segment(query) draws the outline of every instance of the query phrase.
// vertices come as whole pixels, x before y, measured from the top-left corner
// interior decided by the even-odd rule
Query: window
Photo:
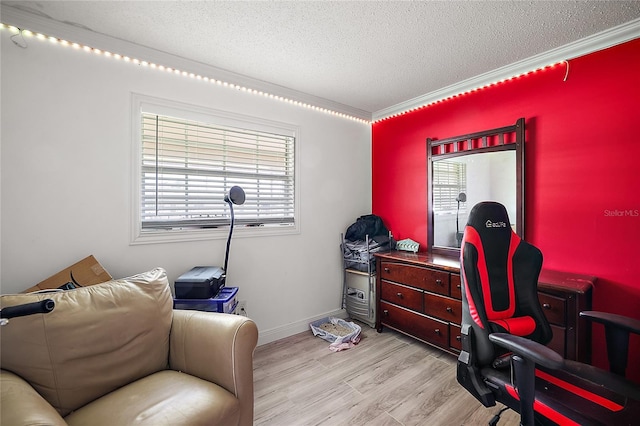
[[[441,160],[433,162],[433,174],[434,178],[433,187],[433,209],[435,214],[442,213],[456,212],[458,205],[456,199],[460,193],[466,193],[466,188],[467,184],[466,177],[466,164],[452,161]]]
[[[140,101],[137,113],[139,180],[138,236],[172,233],[209,233],[209,238],[215,229],[228,227],[230,219],[229,208],[223,197],[234,184],[242,187],[246,194],[245,204],[234,207],[236,227],[280,229],[295,227],[296,209],[294,161],[296,133],[292,127],[278,127],[264,121],[218,112],[189,111],[179,108],[171,108]]]

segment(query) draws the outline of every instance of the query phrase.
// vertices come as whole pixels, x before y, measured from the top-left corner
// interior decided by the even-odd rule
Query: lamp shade
[[[224,201],[228,203],[232,203],[238,205],[242,205],[245,201],[245,193],[243,189],[239,186],[232,186],[229,191],[224,197]]]

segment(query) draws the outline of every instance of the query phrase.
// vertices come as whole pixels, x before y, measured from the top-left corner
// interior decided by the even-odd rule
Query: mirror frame
[[[525,118],[519,118],[514,125],[507,126],[439,140],[427,138],[427,177],[428,181],[427,188],[427,203],[428,225],[427,230],[428,252],[453,256],[461,254],[459,248],[439,246],[434,246],[434,228],[435,218],[433,208],[433,161],[443,159],[475,154],[511,150],[515,150],[516,154],[516,234],[524,240],[524,219],[525,208],[524,204],[525,178]],[[515,140],[506,142],[505,135],[515,135]]]

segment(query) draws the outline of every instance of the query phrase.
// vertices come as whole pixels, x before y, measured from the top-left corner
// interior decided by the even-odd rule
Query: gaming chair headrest
[[[467,225],[476,229],[482,241],[489,239],[502,239],[509,240],[512,232],[508,215],[505,207],[501,203],[488,201],[476,204],[472,209],[469,215]]]

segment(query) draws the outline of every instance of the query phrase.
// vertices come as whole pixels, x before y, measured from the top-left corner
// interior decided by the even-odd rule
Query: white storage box
[[[371,327],[375,327],[376,314],[375,291],[375,276],[369,276],[368,274],[348,269],[345,272],[345,284],[346,288],[345,301],[346,309],[349,315],[352,319],[356,319],[365,323]]]

